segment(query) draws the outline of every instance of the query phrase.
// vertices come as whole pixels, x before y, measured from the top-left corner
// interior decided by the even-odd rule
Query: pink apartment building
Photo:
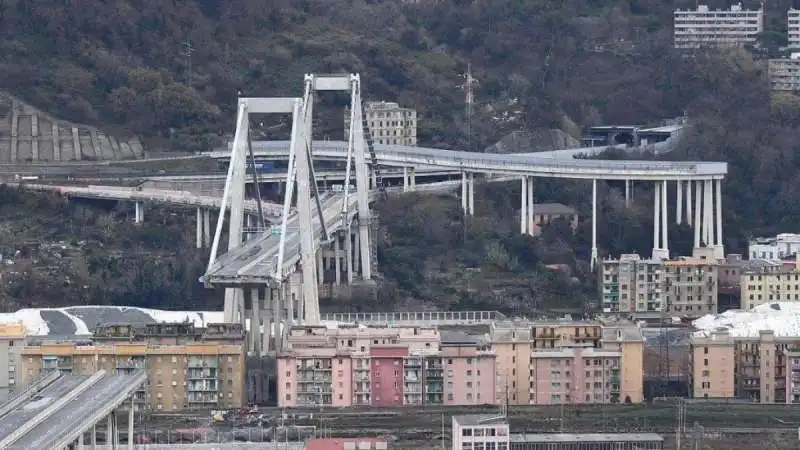
[[[620,386],[620,371],[622,354],[620,351],[596,349],[586,345],[578,344],[557,349],[536,351],[531,355],[530,394],[534,404],[587,403],[600,403],[619,402]]]
[[[460,334],[451,340],[446,332],[444,337],[434,328],[343,327],[333,328],[304,326],[291,328],[286,343],[286,349],[278,358],[277,368],[278,388],[278,405],[282,407],[371,405],[386,406],[433,404],[472,404],[495,403],[495,356],[490,346]]]

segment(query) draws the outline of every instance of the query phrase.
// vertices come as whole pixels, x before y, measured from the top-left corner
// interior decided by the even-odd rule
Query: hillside
[[[0,86],[61,117],[109,128],[119,134],[133,133],[144,136],[150,147],[203,148],[232,130],[235,95],[297,95],[304,73],[360,72],[369,98],[393,100],[420,109],[420,138],[426,145],[465,142],[464,93],[458,87],[469,60],[480,83],[472,132],[480,145],[489,145],[507,132],[522,128],[581,126],[599,122],[640,122],[678,115],[685,106],[684,98],[673,98],[675,92],[664,91],[671,73],[670,26],[672,4],[650,1],[600,3],[589,0],[565,0],[561,2],[500,0],[487,9],[481,2],[457,0],[406,5],[398,1],[322,0],[256,2],[252,0],[163,2],[151,0],[98,2],[90,8],[64,6],[62,2],[41,0],[30,2],[3,2],[0,6],[0,49],[6,57],[0,65]],[[318,130],[320,136],[341,134],[341,115],[324,113]],[[511,107],[522,112],[520,119],[508,122],[493,120]],[[331,102],[341,107],[341,97]]]
[[[238,91],[246,95],[297,95],[303,73],[360,72],[367,99],[397,101],[420,111],[420,144],[448,146],[467,143],[461,75],[469,62],[479,82],[472,130],[474,148],[490,146],[509,133],[558,128],[574,137],[583,126],[602,123],[647,123],[687,113],[694,125],[679,151],[669,157],[730,161],[730,175],[725,183],[724,210],[727,249],[740,251],[747,235],[796,230],[800,211],[799,173],[800,103],[793,94],[770,95],[764,63],[743,50],[678,53],[671,48],[672,8],[694,8],[695,2],[564,0],[560,2],[500,0],[491,3],[458,0],[410,5],[390,1],[318,0],[257,2],[252,0],[157,2],[151,0],[95,2],[91,8],[65,7],[63,2],[41,0],[29,2],[0,2],[0,87],[63,119],[97,126],[117,136],[141,135],[146,149],[198,150],[217,143],[233,128],[232,108]],[[449,197],[407,197],[378,206],[385,232],[380,253],[386,277],[383,301],[442,307],[503,307],[512,312],[562,306],[578,306],[591,296],[592,277],[587,270],[589,190],[586,184],[544,180],[536,185],[537,200],[563,202],[578,207],[583,221],[575,238],[556,230],[537,241],[519,236],[513,224],[519,185],[478,188],[477,216],[464,224],[456,201]],[[617,185],[600,183],[600,254],[650,250],[652,235],[649,191],[642,185],[631,211],[622,206]],[[318,137],[340,137],[343,97],[329,95],[319,105]],[[787,1],[767,4],[771,37],[779,33]],[[166,288],[165,302],[182,301],[197,288]],[[173,276],[189,281],[202,268],[199,263]],[[572,273],[555,275],[544,264],[566,263]],[[688,229],[673,229],[677,247],[684,250]],[[765,40],[767,54],[774,51],[781,39]],[[166,231],[152,229],[155,241],[165,240]],[[105,297],[114,302],[127,300],[122,295]],[[383,303],[358,307],[388,309]],[[31,219],[17,217],[19,227]]]

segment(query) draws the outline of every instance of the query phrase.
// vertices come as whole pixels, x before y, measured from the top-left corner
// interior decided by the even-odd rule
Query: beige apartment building
[[[619,259],[606,259],[602,261],[599,280],[599,287],[603,311],[607,313],[648,313],[661,312],[663,307],[662,294],[663,268],[660,260],[642,259],[638,254],[622,254]]]
[[[695,249],[693,257],[681,257],[663,261],[663,290],[667,313],[671,315],[694,318],[713,313],[717,313],[718,295],[718,262],[713,256],[713,249],[709,248]]]
[[[363,112],[371,132],[374,143],[410,146],[417,146],[417,112],[413,109],[401,107],[398,103],[381,101],[379,102],[364,102]],[[346,109],[344,115],[344,141],[349,140],[350,120],[350,110]]]
[[[512,404],[558,404],[638,402],[643,401],[643,362],[644,340],[640,330],[632,324],[605,326],[596,322],[540,322],[515,321],[494,323],[490,331],[490,339],[496,355],[498,397],[500,402],[507,400]]]
[[[800,337],[776,337],[773,331],[763,330],[756,336],[749,337],[732,336],[726,331],[700,332],[692,338],[692,358],[693,392],[695,397],[722,398],[738,398],[760,403],[790,403],[795,401],[795,395],[800,396],[800,389],[794,389],[795,373],[800,374],[800,361],[795,362],[798,353],[796,349],[800,346]]]
[[[662,260],[644,259],[635,254],[624,254],[618,259],[606,259],[601,262],[601,275],[598,279],[603,312],[612,313],[630,314],[638,318],[646,318],[663,313],[691,318],[717,312],[717,294],[718,261],[713,258],[712,249],[700,248],[694,250],[692,257],[680,257]]]
[[[102,325],[96,329],[91,344],[87,345],[73,342],[47,343],[26,346],[21,353],[21,380],[30,380],[49,370],[85,375],[104,369],[109,373],[129,373],[145,369],[149,377],[134,399],[137,408],[160,410],[179,410],[185,408],[234,408],[243,406],[245,395],[245,332],[240,324],[209,324],[205,329],[197,329],[190,323],[153,323],[139,329],[129,324]]]

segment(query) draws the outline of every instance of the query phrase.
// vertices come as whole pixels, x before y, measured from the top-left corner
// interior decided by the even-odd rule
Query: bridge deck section
[[[39,394],[32,397],[0,418],[0,441],[1,441],[23,426],[48,406],[57,400],[64,397],[78,386],[89,378],[88,376],[63,376],[43,389]],[[29,449],[40,447],[18,447]]]
[[[57,191],[66,196],[81,198],[90,198],[116,200],[142,201],[171,204],[181,206],[199,207],[217,209],[221,207],[221,196],[199,195],[191,192],[153,189],[143,189],[109,186],[93,186],[83,187],[64,185],[32,184],[20,184],[26,189],[45,191]],[[265,214],[269,217],[282,217],[282,204],[262,201],[262,207]],[[257,200],[245,200],[244,208],[247,213],[256,214],[258,211]]]
[[[89,389],[78,395],[66,404],[56,413],[50,416],[10,446],[7,450],[24,450],[49,448],[52,444],[66,436],[76,433],[81,433],[92,426],[92,418],[105,410],[112,410],[119,406],[120,398],[124,398],[130,395],[143,381],[143,373],[133,375],[121,375],[105,376]],[[78,378],[82,381],[89,377],[67,377],[67,379]]]
[[[532,154],[492,154],[395,145],[375,144],[375,151],[379,163],[391,166],[406,166],[413,167],[421,165],[486,173],[581,179],[632,180],[681,180],[722,179],[727,172],[727,163],[717,162],[630,161],[615,161],[573,158],[579,153],[597,153],[598,148],[572,149]],[[314,157],[345,159],[347,154],[347,143],[340,141],[313,141]],[[288,153],[289,141],[255,141],[252,146],[256,157],[285,157]],[[231,152],[215,151],[203,153],[203,157],[228,158]]]
[[[202,278],[203,282],[214,285],[236,285],[256,283],[264,283],[274,279],[279,250],[280,236],[269,233],[265,233],[246,242],[241,246],[221,256]],[[300,241],[298,230],[297,215],[293,215],[287,223],[284,258],[282,270],[283,274],[292,273],[294,264],[299,261]],[[331,232],[339,229],[346,224],[342,223],[342,207],[344,195],[326,193],[321,199],[323,214],[327,230]],[[348,197],[348,212],[350,220],[357,214],[357,200],[355,194]],[[321,232],[321,225],[318,218],[318,214],[314,213],[315,236],[319,236]]]

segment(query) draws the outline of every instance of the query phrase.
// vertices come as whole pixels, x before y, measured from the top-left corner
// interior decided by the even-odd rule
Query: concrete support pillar
[[[524,176],[521,179],[521,199],[520,222],[520,228],[521,234],[527,234],[529,227],[527,220],[528,215],[527,212],[528,202],[527,198],[528,190],[527,183],[528,185],[528,177]]]
[[[409,168],[404,166],[403,169],[403,185],[402,183],[403,188],[403,192],[407,192],[409,189]]]
[[[721,179],[718,179],[713,182],[716,186],[715,216],[716,220],[716,238],[714,254],[717,259],[723,259],[725,256],[722,231],[722,211],[721,207],[722,199],[722,190]]]
[[[668,192],[667,187],[667,180],[662,181],[661,196],[661,218],[662,222],[661,225],[662,239],[661,246],[663,258],[669,258],[668,229],[668,218],[667,195]]]
[[[260,345],[262,340],[261,333],[261,300],[260,289],[256,288],[252,288],[250,292],[251,300],[250,332],[247,334],[250,342],[249,348],[253,356],[261,356],[261,347]]]
[[[265,316],[269,319],[264,322],[264,331],[262,335],[262,348],[265,354],[271,350],[280,351],[280,334],[282,318],[281,311],[281,300],[278,291],[269,286],[265,287],[265,307],[272,310]],[[269,344],[274,341],[273,345]]]
[[[131,395],[130,400],[128,414],[128,450],[134,450],[134,397]]]
[[[474,173],[470,172],[468,175],[468,213],[470,216],[474,215],[474,209],[475,211],[474,202],[474,188],[475,184],[474,179]]]
[[[653,247],[652,258],[656,259],[659,254],[660,246],[660,191],[661,185],[657,181],[654,186],[654,202],[653,209],[654,207],[653,224]]]
[[[196,208],[196,248],[199,249],[203,248],[203,231],[202,212],[201,208]]]
[[[341,284],[341,247],[340,238],[339,234],[336,234],[333,239],[334,247],[334,264],[335,278],[334,282],[337,287]]]
[[[316,253],[317,265],[316,263],[317,269],[317,281],[320,286],[324,283],[324,276],[325,270],[323,258],[323,252],[322,248],[319,248]]]
[[[410,179],[409,181],[411,189],[415,189],[416,186],[415,169],[414,167],[410,167],[410,171],[409,175]]]
[[[79,450],[84,450],[84,434],[82,433],[77,439],[75,443],[75,448]]]
[[[695,194],[694,215],[694,221],[693,225],[694,229],[694,248],[699,248],[701,245],[702,217],[702,181],[693,181]]]
[[[676,184],[677,191],[676,200],[676,224],[680,225],[682,223],[683,215],[683,180],[678,180]]]
[[[692,195],[692,191],[693,181],[686,181],[686,212],[685,216],[686,222],[689,226],[692,226],[693,222]]]
[[[204,247],[207,248],[211,246],[211,218],[210,220],[211,212],[209,209],[202,209],[203,219],[203,235]]]
[[[143,203],[138,201],[136,202],[135,203],[135,224],[139,224],[143,223],[144,217],[144,212]]]
[[[592,243],[590,265],[591,270],[594,270],[597,262],[598,257],[597,240],[597,180],[593,178],[592,183]]]
[[[632,182],[631,181],[626,179],[624,183],[625,183],[625,205],[626,207],[630,207],[631,187]]]
[[[371,179],[372,189],[376,189],[378,188],[377,175],[377,167],[373,166],[372,165],[371,175]]]
[[[93,425],[91,429],[90,443],[92,448],[92,450],[97,450],[97,434],[96,425]]]
[[[362,268],[361,259],[359,254],[361,249],[361,238],[360,233],[355,233],[354,236],[354,252],[356,252],[353,257],[355,265],[354,267],[354,271],[362,275],[361,270]]]
[[[528,177],[527,186],[527,200],[528,204],[527,209],[527,218],[526,222],[528,227],[528,234],[533,236],[535,232],[534,221],[534,177]]]
[[[713,181],[709,179],[704,181],[704,218],[703,216],[704,224],[704,237],[705,247],[712,247],[714,242],[713,217]]]
[[[468,215],[468,192],[469,190],[467,174],[464,170],[461,173],[462,180],[461,183],[461,196],[462,210],[465,215]]]
[[[352,284],[353,280],[353,254],[352,235],[349,226],[344,236],[345,246],[346,267],[347,275],[347,280],[348,284]]]
[[[114,447],[114,436],[115,432],[114,427],[113,412],[107,416],[106,433],[106,447],[111,446],[112,450]]]

